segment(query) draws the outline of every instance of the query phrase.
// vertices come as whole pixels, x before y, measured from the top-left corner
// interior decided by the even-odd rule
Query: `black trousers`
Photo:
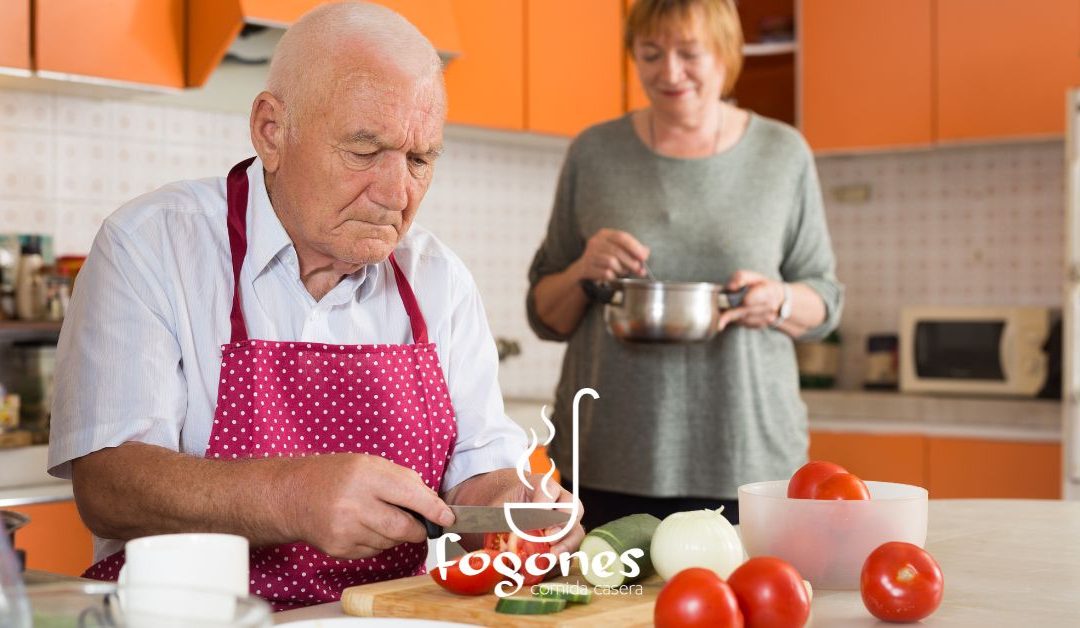
[[[651,497],[578,487],[578,496],[584,508],[583,527],[587,531],[611,521],[631,514],[648,513],[662,519],[673,513],[694,510],[708,509],[715,510],[723,506],[723,515],[734,525],[738,524],[738,499],[721,499],[686,497]],[[568,482],[563,485],[569,491],[571,487]]]

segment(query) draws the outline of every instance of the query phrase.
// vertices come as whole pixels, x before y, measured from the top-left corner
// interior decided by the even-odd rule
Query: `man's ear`
[[[250,131],[252,143],[263,164],[265,171],[273,174],[279,167],[285,147],[285,115],[284,104],[270,92],[262,91],[253,102],[250,118]]]

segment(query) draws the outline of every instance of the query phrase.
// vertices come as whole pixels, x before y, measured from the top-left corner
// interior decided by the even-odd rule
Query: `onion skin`
[[[691,511],[672,514],[663,520],[653,536],[650,553],[653,564],[658,574],[666,581],[682,570],[693,567],[700,567],[712,570],[720,577],[726,579],[744,560],[743,547],[734,528],[721,514],[721,510],[706,510]]]

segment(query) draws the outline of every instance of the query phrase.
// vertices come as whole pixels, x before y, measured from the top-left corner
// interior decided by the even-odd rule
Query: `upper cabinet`
[[[537,132],[573,136],[592,124],[617,117],[624,112],[623,79],[623,53],[620,39],[623,11],[623,0],[529,0],[526,4],[526,129]]]
[[[29,71],[31,67],[30,23],[30,0],[6,0],[0,7],[0,68]]]
[[[448,122],[453,123],[521,131],[525,126],[525,63],[524,58],[525,0],[453,0],[452,4],[462,51],[446,68],[445,77],[448,95]]]
[[[938,99],[938,140],[957,140],[994,137],[1027,137],[1063,134],[1065,91],[1069,86],[1080,86],[1080,0],[1045,0],[1035,3],[1018,0],[936,0],[937,11]]]
[[[801,72],[801,127],[814,150],[899,147],[969,140],[990,140],[1061,135],[1064,127],[1064,97],[1067,88],[1080,85],[1080,0],[1046,0],[1037,4],[1016,0],[812,0],[801,0],[799,20]]]
[[[185,0],[110,0],[105,8],[99,0],[39,0],[34,3],[34,61],[37,71],[44,76],[58,75],[177,88],[185,87]]]
[[[801,62],[801,129],[814,150],[917,145],[929,144],[932,138],[932,0],[813,0],[803,3],[799,19],[799,54]]]

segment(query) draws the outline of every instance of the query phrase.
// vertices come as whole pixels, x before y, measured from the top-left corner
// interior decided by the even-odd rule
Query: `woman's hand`
[[[719,322],[719,329],[722,330],[730,324],[736,324],[757,329],[766,327],[775,321],[784,298],[783,282],[771,280],[757,272],[746,270],[739,270],[732,274],[725,286],[725,290],[732,291],[746,287],[747,291],[740,307],[730,309],[723,312]]]
[[[644,264],[649,255],[649,249],[627,232],[602,227],[587,241],[585,250],[577,262],[580,267],[580,279],[599,281],[606,281],[629,275],[645,275]]]

